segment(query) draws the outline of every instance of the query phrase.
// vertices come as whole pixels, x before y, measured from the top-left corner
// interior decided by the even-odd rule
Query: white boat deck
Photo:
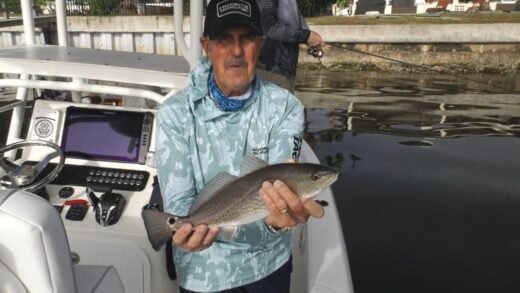
[[[185,57],[148,54],[144,53],[133,53],[117,51],[76,48],[45,45],[37,45],[33,46],[18,46],[0,50],[0,73],[26,74],[86,79],[129,83],[167,88],[184,88],[188,82],[187,77],[190,67]]]

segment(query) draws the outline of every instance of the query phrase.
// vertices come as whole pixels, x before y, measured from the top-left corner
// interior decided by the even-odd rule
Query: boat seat
[[[82,265],[73,265],[69,244],[63,222],[58,212],[52,205],[42,198],[28,192],[17,190],[0,190],[0,292],[20,293],[24,292],[57,293],[124,293],[124,288],[117,272],[112,266]]]

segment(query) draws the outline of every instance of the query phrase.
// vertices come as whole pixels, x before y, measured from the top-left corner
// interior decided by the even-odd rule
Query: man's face
[[[227,28],[222,35],[211,39],[205,38],[201,38],[201,44],[208,58],[213,65],[213,69],[215,80],[220,90],[227,96],[234,96],[243,94],[252,82],[255,75],[256,65],[263,42],[263,38],[257,34],[254,30],[247,26],[241,25]]]

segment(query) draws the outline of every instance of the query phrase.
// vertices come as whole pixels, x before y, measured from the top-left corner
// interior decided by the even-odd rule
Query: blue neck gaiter
[[[210,95],[215,102],[221,110],[228,112],[238,111],[238,110],[242,109],[253,96],[254,94],[256,82],[256,75],[252,84],[250,93],[247,97],[243,98],[228,98],[222,93],[218,87],[214,78],[213,70],[211,68],[208,80],[208,88]]]

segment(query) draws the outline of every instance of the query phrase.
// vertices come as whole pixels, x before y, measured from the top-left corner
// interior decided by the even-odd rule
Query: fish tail
[[[178,218],[173,215],[152,209],[146,209],[142,211],[142,216],[146,230],[149,241],[154,249],[154,250],[159,251],[164,244],[171,238],[175,230],[176,225],[174,225]]]

